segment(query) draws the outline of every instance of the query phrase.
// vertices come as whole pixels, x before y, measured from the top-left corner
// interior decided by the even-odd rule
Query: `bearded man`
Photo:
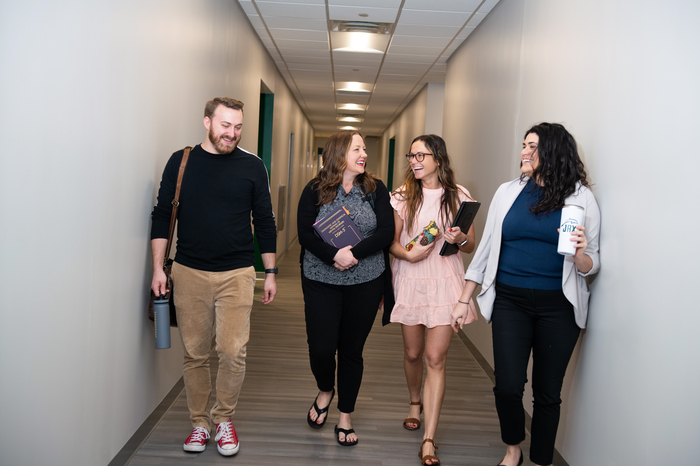
[[[190,452],[204,452],[211,430],[216,427],[217,450],[225,457],[238,453],[239,443],[232,419],[245,374],[245,362],[255,281],[253,233],[251,229],[251,216],[266,272],[262,300],[264,304],[271,303],[276,294],[276,230],[267,172],[261,159],[239,147],[243,120],[243,102],[228,98],[216,98],[206,103],[203,122],[207,132],[204,142],[192,149],[187,162],[179,196],[177,251],[173,263],[174,300],[184,352],[184,382],[193,430],[183,445],[184,450]],[[165,168],[160,186],[157,205],[153,208],[151,237],[154,269],[152,289],[157,296],[166,294],[166,277],[162,267],[166,248],[179,168],[185,151],[181,150],[171,156]],[[211,391],[209,360],[214,340],[219,361],[216,385],[216,401],[209,412],[207,407]]]

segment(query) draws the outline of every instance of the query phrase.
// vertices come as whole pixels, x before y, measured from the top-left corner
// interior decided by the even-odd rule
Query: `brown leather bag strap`
[[[192,147],[188,146],[184,148],[182,160],[179,168],[177,181],[175,194],[171,204],[173,205],[169,230],[168,241],[164,258],[164,266],[168,259],[169,259],[172,242],[179,204],[179,198],[183,176],[185,169]]]

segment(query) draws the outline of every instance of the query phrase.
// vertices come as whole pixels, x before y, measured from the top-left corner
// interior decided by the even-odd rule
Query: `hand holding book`
[[[424,230],[405,246],[406,251],[411,251],[416,243],[419,242],[422,246],[426,246],[434,242],[440,234],[440,231],[435,221],[432,221],[423,229]]]
[[[478,202],[465,202],[462,203],[454,221],[452,227],[459,227],[461,231],[467,234],[475,216],[481,204]],[[447,256],[458,253],[459,249],[458,244],[450,243],[446,241],[443,245],[439,254],[442,256]]]
[[[338,251],[334,258],[334,262],[333,266],[340,271],[346,270],[357,265],[358,261],[351,252],[352,246],[347,246],[338,250]]]

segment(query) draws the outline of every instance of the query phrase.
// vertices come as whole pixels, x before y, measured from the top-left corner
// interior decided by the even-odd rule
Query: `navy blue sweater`
[[[551,213],[535,215],[530,211],[530,207],[536,204],[543,194],[542,189],[530,179],[511,207],[503,222],[502,229],[502,239],[497,281],[507,285],[522,288],[546,290],[562,289],[562,280],[564,256],[557,253],[558,231],[561,215],[561,209]]]

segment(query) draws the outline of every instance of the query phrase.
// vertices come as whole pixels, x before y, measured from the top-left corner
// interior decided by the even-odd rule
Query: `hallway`
[[[379,314],[365,349],[365,369],[363,382],[353,421],[361,443],[355,448],[343,448],[335,442],[333,427],[339,418],[335,399],[326,426],[319,432],[307,427],[305,415],[317,392],[309,366],[298,261],[300,247],[296,244],[279,263],[278,296],[268,307],[260,304],[260,285],[256,290],[256,300],[251,319],[251,340],[248,346],[247,375],[233,421],[241,442],[240,452],[232,459],[219,456],[214,442],[210,439],[206,451],[200,454],[183,453],[182,444],[191,429],[184,391],[130,462],[130,466],[163,465],[236,464],[251,466],[274,465],[344,465],[377,464],[388,466],[419,464],[417,454],[424,429],[413,432],[405,430],[401,423],[407,413],[408,396],[402,366],[402,339],[399,325],[393,324],[382,328]],[[494,465],[504,452],[501,442],[490,380],[459,338],[455,336],[452,341],[447,364],[447,390],[437,435],[438,455],[444,465]],[[529,445],[529,435],[523,446]]]

